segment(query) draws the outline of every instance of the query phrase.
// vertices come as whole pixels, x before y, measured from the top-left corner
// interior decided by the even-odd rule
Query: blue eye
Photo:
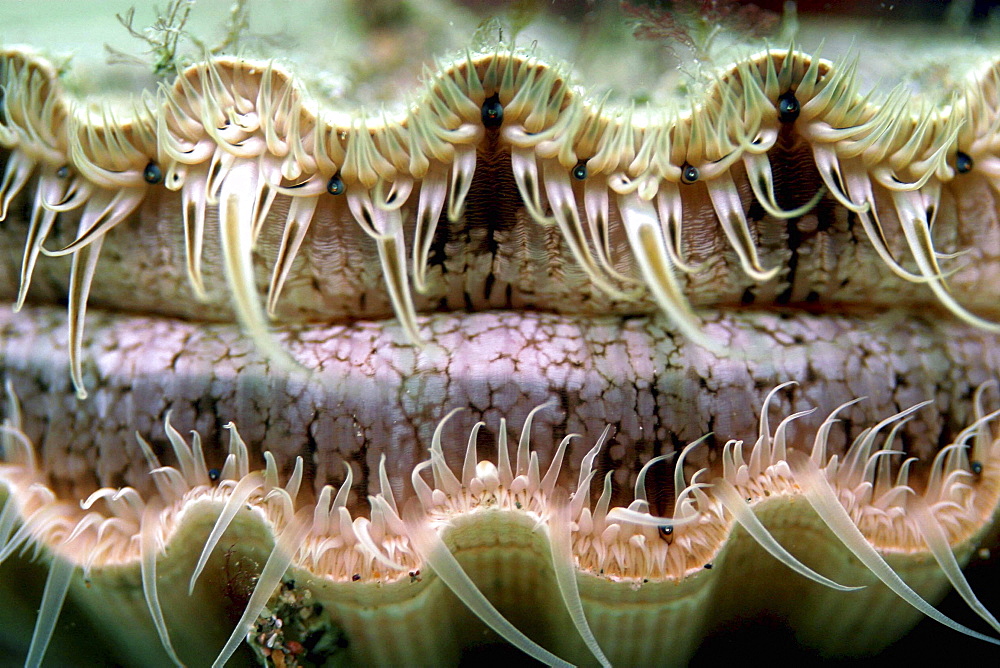
[[[584,180],[588,177],[588,172],[585,160],[581,160],[573,169],[571,173],[574,178],[578,180]]]
[[[161,183],[163,179],[163,174],[161,168],[156,163],[151,161],[147,165],[144,170],[143,175],[144,180],[151,185],[155,185]]]
[[[691,184],[697,181],[700,175],[699,170],[695,167],[686,163],[682,166],[681,175],[681,181],[685,184]]]
[[[778,104],[779,120],[783,123],[792,123],[797,119],[800,113],[800,104],[792,91],[788,91],[778,98]]]
[[[969,173],[974,166],[974,161],[972,157],[962,151],[958,151],[956,155],[956,171],[961,174]]]
[[[503,121],[503,107],[499,100],[498,95],[494,95],[486,99],[482,106],[481,113],[483,125],[489,128],[495,128],[500,126]]]
[[[340,195],[344,193],[347,188],[338,173],[331,177],[327,185],[327,192],[332,195]]]

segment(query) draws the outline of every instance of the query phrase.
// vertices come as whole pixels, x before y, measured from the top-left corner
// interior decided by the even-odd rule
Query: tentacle
[[[404,519],[412,544],[421,558],[462,602],[483,622],[507,641],[533,658],[551,666],[571,667],[571,665],[540,646],[515,627],[491,604],[464,570],[440,537],[421,514],[417,506],[409,503],[404,511]]]
[[[207,562],[222,536],[240,510],[251,496],[263,488],[263,476],[261,472],[255,471],[239,481],[228,497],[205,543],[194,568],[189,583],[189,595],[193,594],[196,583]]]
[[[87,303],[103,241],[103,235],[74,253],[71,263],[70,282],[68,293],[68,314],[69,352],[71,377],[78,399],[82,401],[87,398],[88,394],[83,381],[82,363],[83,330],[85,322]]]
[[[222,668],[236,651],[283,577],[303,541],[311,530],[312,511],[304,507],[294,516],[289,524],[277,537],[274,547],[259,576],[255,587],[248,601],[244,612],[227,642],[213,663],[213,668]]]
[[[577,202],[566,172],[555,161],[546,160],[543,165],[543,178],[547,196],[555,220],[572,255],[594,284],[607,294],[618,300],[629,300],[631,295],[621,290],[606,277],[590,251],[579,215]]]
[[[758,282],[766,282],[775,277],[779,271],[778,266],[766,271],[761,265],[758,257],[755,243],[743,210],[743,206],[734,183],[728,173],[724,173],[707,182],[708,191],[721,226],[738,258],[745,273]]]
[[[637,195],[620,196],[619,207],[631,247],[647,286],[660,306],[682,333],[698,344],[712,349],[713,345],[703,332],[677,279],[660,223],[651,203],[642,201]]]
[[[610,668],[611,664],[594,636],[584,612],[575,570],[575,562],[572,551],[572,540],[570,528],[572,519],[569,515],[569,505],[564,492],[561,498],[549,498],[554,509],[547,525],[553,568],[564,605],[574,625],[588,649],[601,665]]]
[[[219,217],[224,269],[237,316],[245,331],[272,362],[294,371],[300,370],[299,366],[277,342],[272,338],[257,291],[252,259],[253,198],[247,197],[246,193],[255,191],[258,177],[255,162],[242,160],[235,163],[223,179],[219,189]]]
[[[814,208],[826,193],[826,189],[822,186],[809,201],[798,207],[788,210],[782,209],[776,200],[773,178],[769,160],[766,154],[759,155],[748,152],[744,154],[743,160],[747,170],[747,177],[757,201],[768,213],[776,218],[783,219],[796,218],[806,214]]]
[[[858,528],[838,500],[835,492],[821,471],[811,460],[800,453],[793,451],[790,455],[790,464],[807,500],[827,526],[843,543],[873,574],[902,599],[934,620],[959,632],[995,645],[1000,645],[1000,641],[975,631],[956,622],[938,611],[909,587],[875,550]]]
[[[837,591],[856,591],[864,588],[864,586],[853,587],[841,585],[814,571],[790,554],[773,536],[760,521],[741,495],[731,483],[724,479],[717,479],[712,484],[712,491],[734,518],[760,546],[779,561],[806,578]]]
[[[447,196],[448,189],[445,174],[435,171],[430,171],[420,185],[413,250],[413,272],[414,287],[418,292],[426,293],[428,289],[426,273],[430,251]]]
[[[29,228],[26,239],[20,274],[20,286],[14,308],[15,312],[20,311],[25,301],[39,253],[40,253],[56,219],[58,213],[44,205],[47,202],[58,202],[65,196],[68,184],[66,179],[58,177],[54,170],[44,170],[36,189]]]
[[[281,294],[283,287],[311,223],[318,203],[318,197],[292,197],[290,204],[279,249],[276,257],[268,290],[267,305],[267,312],[272,318],[276,314],[278,300]]]
[[[43,659],[62,608],[75,568],[74,561],[55,555],[50,566],[30,643],[25,665],[26,667],[39,668]]]
[[[162,548],[157,530],[159,519],[152,508],[147,508],[142,518],[142,523],[140,533],[140,566],[142,586],[144,597],[158,635],[165,650],[173,663],[177,666],[183,666],[172,645],[158,596],[156,570],[156,560]]]
[[[985,621],[1000,634],[1000,623],[997,619],[976,596],[964,575],[950,546],[943,528],[934,515],[932,509],[928,508],[922,499],[914,498],[908,504],[907,509],[914,514],[915,523],[932,554],[951,584],[973,611]]]

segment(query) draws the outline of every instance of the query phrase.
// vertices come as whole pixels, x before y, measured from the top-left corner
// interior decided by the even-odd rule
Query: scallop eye
[[[700,175],[698,168],[686,163],[682,166],[681,173],[681,181],[685,184],[691,184],[697,181]]]
[[[161,183],[163,179],[163,174],[161,169],[155,162],[151,161],[147,165],[144,170],[143,175],[144,180],[149,184],[154,185]]]
[[[658,532],[661,538],[666,538],[670,537],[673,533],[674,529],[672,525],[664,525],[659,527],[658,528]]]
[[[67,178],[69,174],[69,167],[64,165],[58,168],[56,172],[56,176],[61,179]]]
[[[213,468],[208,471],[208,476],[210,481],[215,482],[219,480],[221,475],[219,469]]]
[[[956,155],[956,159],[955,163],[957,173],[964,174],[972,170],[974,165],[974,161],[972,157],[962,151],[958,151]]]
[[[588,169],[587,171],[586,160],[579,162],[573,169],[571,173],[574,178],[581,181],[586,179],[588,175]]]
[[[347,188],[338,173],[331,177],[327,185],[327,192],[332,195],[340,195],[344,193]]]
[[[498,94],[494,95],[486,99],[481,108],[481,115],[483,124],[488,128],[495,128],[501,126],[503,119],[503,107],[499,100]]]
[[[800,106],[799,102],[795,96],[793,91],[789,91],[778,97],[778,104],[779,120],[783,123],[792,123],[797,119],[800,113]]]

